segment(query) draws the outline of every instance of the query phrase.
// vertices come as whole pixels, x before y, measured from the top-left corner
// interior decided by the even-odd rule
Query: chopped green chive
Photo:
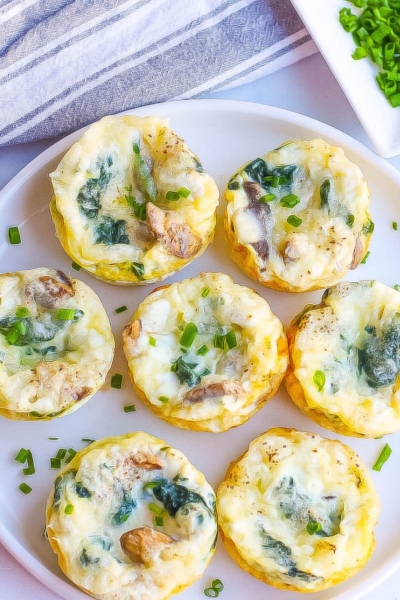
[[[15,313],[18,318],[22,318],[26,317],[29,313],[28,309],[25,307],[19,307],[16,311],[16,313]]]
[[[190,196],[191,192],[190,190],[184,187],[181,187],[178,191],[179,196],[186,198],[187,198]]]
[[[215,348],[224,349],[225,345],[225,335],[217,334],[215,334],[213,342]]]
[[[8,231],[9,240],[11,244],[16,245],[21,243],[21,239],[20,232],[18,227],[10,227]]]
[[[214,579],[211,584],[211,587],[220,592],[224,589],[224,585],[220,579]]]
[[[17,454],[15,458],[15,461],[22,463],[24,463],[27,459],[28,455],[30,451],[26,449],[22,448],[21,448]]]
[[[212,598],[218,597],[219,596],[219,592],[214,588],[212,587],[208,587],[210,588],[205,588],[204,591],[205,596]]]
[[[117,314],[119,314],[128,310],[127,306],[126,305],[122,305],[124,306],[121,306],[117,308],[116,308],[114,312]]]
[[[60,469],[61,467],[61,460],[62,459],[53,457],[54,458],[50,458],[50,467],[53,469]]]
[[[370,251],[368,251],[365,255],[361,261],[361,264],[365,264],[366,263],[368,258],[370,254]]]
[[[172,191],[168,191],[166,194],[166,199],[169,201],[176,201],[180,199],[180,194],[177,192]]]
[[[317,533],[322,530],[322,524],[312,519],[309,519],[309,521],[307,524],[307,531],[309,535],[313,535],[316,533]]]
[[[144,266],[142,263],[132,262],[131,266],[132,270],[139,279],[143,278],[145,269],[144,270]]]
[[[184,347],[189,348],[193,343],[193,342],[197,335],[198,331],[198,329],[195,323],[191,322],[187,323],[180,339],[179,343]]]
[[[68,464],[69,464],[76,455],[78,453],[74,450],[75,449],[69,448],[67,452],[68,453],[66,458],[65,459],[65,463]]]
[[[157,343],[157,341],[153,336],[149,336],[149,345],[150,345],[154,347],[156,347]]]
[[[27,461],[27,467],[23,469],[24,476],[25,475],[31,475],[35,474],[35,468],[34,463],[33,456],[30,450],[29,449],[28,453],[26,461]]]
[[[70,504],[68,504],[65,506],[64,513],[68,515],[69,515],[73,513],[74,509],[74,505]]]
[[[314,383],[317,387],[319,392],[323,390],[325,383],[325,375],[322,371],[318,370],[316,370],[313,377],[313,381]]]
[[[95,441],[94,439],[86,438],[82,438],[81,441],[89,444],[93,443]]]
[[[123,375],[118,373],[115,373],[111,378],[111,382],[110,384],[112,388],[117,389],[121,389],[122,385]]]
[[[169,398],[165,396],[160,396],[158,399],[159,401],[163,403],[167,403],[169,402]]]
[[[127,413],[134,412],[136,411],[136,407],[133,403],[133,405],[125,405],[123,408],[124,412]]]
[[[209,295],[210,291],[210,289],[211,288],[207,287],[203,289],[202,292],[201,296],[204,298],[205,298]]]
[[[139,145],[135,143],[134,145],[133,143],[133,152],[138,155],[140,154],[140,150]]]
[[[354,225],[355,217],[353,214],[348,214],[346,218],[346,225],[351,228]]]
[[[81,266],[77,263],[74,261],[72,261],[71,266],[74,270],[79,271],[81,270]]]
[[[204,356],[209,352],[209,349],[207,345],[202,345],[197,351],[197,355]]]
[[[299,203],[300,203],[300,198],[296,195],[291,193],[285,196],[280,199],[280,203],[282,207],[291,208],[295,206]]]
[[[164,525],[163,518],[160,516],[155,516],[155,522],[156,526],[161,527]]]
[[[15,342],[17,342],[20,337],[20,333],[17,330],[17,329],[12,328],[9,332],[5,338],[8,343],[11,344],[15,344]]]
[[[150,503],[148,506],[149,510],[157,515],[162,515],[164,511],[164,509],[156,504],[154,503]]]
[[[237,341],[236,336],[234,330],[230,330],[225,336],[226,343],[229,349],[232,349],[236,347],[237,345]]]
[[[56,314],[56,319],[59,320],[73,320],[76,314],[76,309],[72,309],[62,308],[58,310]]]
[[[287,219],[287,223],[293,226],[294,227],[299,227],[302,223],[302,219],[294,215],[290,215]]]
[[[19,488],[25,495],[29,494],[32,490],[32,489],[29,485],[25,483],[21,483],[19,486]]]
[[[394,287],[394,288],[396,291],[400,291],[400,286],[399,284],[395,284]]]
[[[160,484],[156,481],[149,481],[151,482],[147,482],[143,487],[143,491],[148,491],[146,490],[152,489],[158,486]]]
[[[394,221],[393,220],[392,225],[393,230],[397,231],[398,229],[398,223]]]
[[[56,456],[56,458],[60,459],[64,459],[67,453],[67,449],[60,448],[57,453]]]
[[[271,193],[265,195],[260,197],[259,202],[262,203],[267,203],[272,201],[276,198],[275,194]]]
[[[52,440],[52,441],[60,439],[57,437],[48,437],[48,440]]]
[[[376,462],[373,466],[372,469],[376,471],[381,471],[381,469],[383,465],[389,458],[392,452],[392,450],[388,444],[385,444]]]

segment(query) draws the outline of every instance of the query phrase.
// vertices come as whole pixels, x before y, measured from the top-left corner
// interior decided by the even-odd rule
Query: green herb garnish
[[[299,227],[302,223],[302,219],[294,215],[290,215],[287,219],[287,223],[293,226],[294,227]]]
[[[323,390],[325,383],[325,375],[322,371],[318,370],[316,370],[313,377],[313,381],[314,383],[317,387],[319,392]]]
[[[116,373],[111,377],[111,381],[110,384],[112,388],[117,389],[121,389],[122,385],[123,375],[118,373]]]
[[[133,403],[133,405],[125,405],[123,408],[124,412],[127,413],[134,412],[136,411],[136,407]]]
[[[65,320],[65,321],[69,320],[73,320],[76,314],[76,309],[72,309],[62,308],[58,310],[56,314],[56,319],[59,320]]]
[[[210,291],[210,289],[211,288],[207,287],[203,289],[202,292],[201,296],[204,298],[205,298],[209,295]]]
[[[68,504],[65,506],[64,513],[68,515],[69,515],[73,513],[74,509],[74,505],[70,504]]]
[[[16,245],[21,243],[21,239],[20,232],[18,227],[10,227],[8,231],[9,240],[11,244]]]
[[[169,398],[165,396],[161,396],[157,398],[159,399],[158,400],[163,403],[167,403],[169,402]]]
[[[190,348],[193,343],[193,342],[196,337],[198,332],[198,328],[195,323],[191,322],[187,323],[180,339],[179,342],[182,346],[186,348]]]
[[[25,483],[21,483],[19,486],[19,488],[25,495],[29,494],[32,490],[32,489],[29,485]]]
[[[366,263],[368,258],[370,254],[370,251],[367,251],[367,252],[361,261],[361,264],[365,264]]]
[[[385,444],[376,462],[373,466],[372,469],[376,471],[381,471],[381,469],[383,465],[389,458],[392,452],[392,450],[388,444]]]
[[[320,532],[322,529],[322,524],[310,518],[307,524],[307,531],[309,535],[315,535],[313,534]]]
[[[119,314],[126,311],[127,310],[128,310],[127,306],[126,305],[122,305],[124,306],[121,306],[117,308],[116,308],[114,312],[117,314]]]
[[[152,347],[156,347],[157,345],[157,341],[153,336],[149,336],[149,345],[154,346]]]
[[[282,207],[291,208],[295,207],[299,202],[300,204],[300,199],[297,195],[290,193],[280,199],[280,203]]]
[[[79,271],[81,270],[81,266],[77,263],[74,261],[72,261],[71,266],[74,270]]]

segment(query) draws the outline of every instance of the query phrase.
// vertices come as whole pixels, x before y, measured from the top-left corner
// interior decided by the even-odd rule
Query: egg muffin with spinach
[[[219,193],[215,182],[205,171],[197,157],[168,125],[167,121],[156,117],[109,116],[90,126],[81,139],[72,146],[51,176],[54,192],[50,207],[57,235],[64,249],[73,260],[98,278],[113,284],[144,284],[159,281],[179,270],[203,253],[213,238]]]
[[[244,423],[275,394],[284,376],[288,361],[287,342],[282,323],[271,311],[267,302],[250,288],[236,284],[228,275],[220,273],[200,273],[197,277],[156,289],[140,304],[131,321],[125,328],[123,334],[124,348],[133,384],[138,395],[157,415],[178,426],[195,430],[220,432]]]
[[[90,287],[81,281],[69,277],[61,271],[45,267],[0,275],[0,415],[13,419],[28,420],[44,420],[72,413],[88,401],[103,384],[114,356],[114,340],[107,315],[99,298]]]
[[[57,555],[60,568],[74,583],[87,593],[102,600],[131,600],[136,597],[145,600],[164,600],[188,586],[201,576],[215,551],[217,532],[214,492],[202,473],[195,468],[183,454],[163,441],[143,432],[136,432],[97,441],[78,453],[57,478],[47,503],[46,516],[46,533],[51,546]]]
[[[304,292],[327,287],[339,282],[350,269],[355,269],[366,253],[374,227],[369,214],[369,189],[361,170],[345,156],[343,149],[333,146],[321,139],[308,141],[297,140],[286,142],[276,149],[244,165],[229,181],[226,192],[227,206],[225,214],[225,230],[229,245],[228,249],[233,259],[245,273],[263,285],[279,290],[293,292]]]
[[[292,322],[287,332],[290,352],[290,364],[285,381],[287,389],[292,399],[304,413],[323,427],[344,435],[360,437],[376,437],[400,430],[400,292],[377,281],[362,281],[358,283],[343,282],[325,291],[320,304],[307,306]]]
[[[261,435],[250,444],[248,451],[230,466],[224,480],[217,490],[217,513],[222,538],[227,551],[242,569],[268,584],[281,589],[307,593],[323,590],[344,581],[362,569],[370,557],[375,546],[374,531],[380,511],[380,501],[371,476],[356,454],[340,441],[326,439],[316,434],[281,428],[274,428]]]

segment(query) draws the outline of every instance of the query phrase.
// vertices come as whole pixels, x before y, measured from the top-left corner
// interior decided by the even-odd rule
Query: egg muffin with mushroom
[[[90,287],[81,281],[69,277],[61,271],[45,267],[0,275],[0,415],[13,419],[27,420],[48,419],[72,413],[88,401],[103,384],[114,356],[114,340],[107,315],[98,297]]]
[[[144,600],[164,600],[188,586],[201,576],[214,553],[217,533],[214,492],[202,473],[197,470],[182,453],[160,440],[144,432],[135,432],[97,441],[78,453],[56,479],[46,509],[46,531],[51,546],[58,556],[59,566],[74,583],[87,593],[102,600],[130,600],[135,597]]]
[[[267,302],[250,288],[236,284],[228,275],[220,273],[200,273],[197,277],[154,290],[139,306],[132,319],[123,332],[124,349],[134,387],[138,395],[157,415],[178,426],[196,430],[220,432],[244,423],[275,394],[284,376],[288,364],[287,341],[281,322],[271,311]]]
[[[248,451],[229,467],[226,477],[217,490],[217,512],[222,539],[228,552],[241,568],[268,584],[281,589],[308,593],[323,590],[344,581],[359,571],[369,559],[375,546],[374,531],[380,511],[380,501],[371,476],[355,452],[339,441],[326,439],[317,435],[292,429],[274,428],[261,435],[250,444]]]
[[[320,304],[307,306],[292,322],[287,332],[290,352],[290,364],[285,381],[287,389],[292,399],[304,413],[323,427],[344,435],[360,437],[375,437],[400,430],[400,292],[377,281],[362,281],[357,283],[343,282],[325,291]]]
[[[82,267],[100,279],[115,284],[144,284],[162,280],[182,268],[203,253],[213,238],[219,193],[215,182],[203,168],[197,157],[168,125],[167,121],[156,117],[107,116],[89,127],[81,139],[72,146],[51,176],[54,192],[50,207],[58,238],[67,254]]]
[[[374,226],[369,215],[369,189],[363,175],[358,167],[347,159],[342,148],[332,146],[320,138],[309,141],[298,140],[286,142],[276,149],[244,165],[229,181],[226,192],[225,232],[229,243],[229,251],[233,259],[245,273],[263,285],[279,290],[293,292],[304,292],[327,287],[339,282],[349,270],[357,267],[367,250]]]

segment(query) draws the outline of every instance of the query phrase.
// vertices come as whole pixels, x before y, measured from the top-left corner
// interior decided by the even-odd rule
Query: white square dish
[[[392,108],[388,101],[380,90],[375,79],[378,69],[368,58],[356,61],[351,56],[356,46],[351,35],[345,31],[339,21],[339,12],[341,8],[346,7],[351,9],[354,14],[357,10],[353,4],[344,0],[290,0],[294,6],[349,101],[378,154],[386,158],[392,157],[400,154],[400,108]]]

